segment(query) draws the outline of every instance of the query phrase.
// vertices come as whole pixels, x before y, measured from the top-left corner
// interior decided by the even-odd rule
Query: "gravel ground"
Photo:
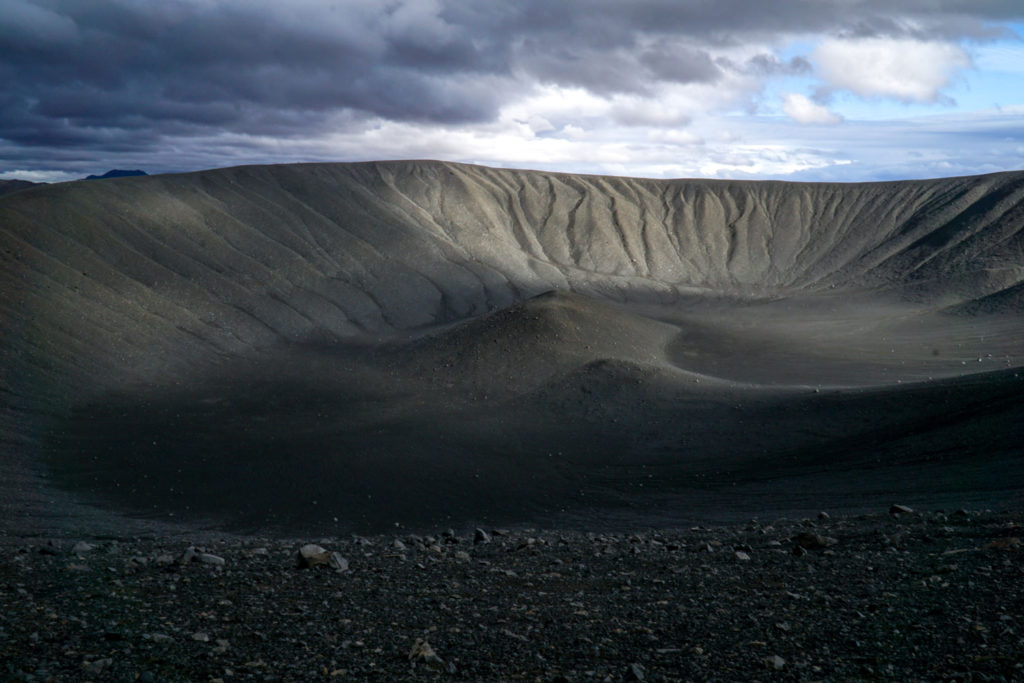
[[[638,680],[1024,680],[1024,567],[1021,562],[1024,514],[983,512],[911,512],[895,510],[867,516],[757,522],[736,526],[615,533],[587,533],[521,529],[318,539],[223,538],[195,547],[179,539],[85,539],[78,542],[5,537],[0,558],[0,678],[7,680],[223,681],[242,680],[456,680],[605,681]],[[321,546],[326,564],[300,570],[296,553],[309,542]]]

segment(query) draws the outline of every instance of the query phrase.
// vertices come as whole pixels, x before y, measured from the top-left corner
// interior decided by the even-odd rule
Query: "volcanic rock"
[[[808,550],[822,550],[838,543],[838,539],[807,531],[804,531],[793,537],[793,542],[799,547]]]
[[[329,565],[331,558],[331,553],[326,549],[316,544],[305,544],[298,549],[296,556],[296,563],[298,568],[309,568]]]

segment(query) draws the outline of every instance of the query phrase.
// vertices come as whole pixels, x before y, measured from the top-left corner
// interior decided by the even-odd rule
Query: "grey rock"
[[[85,661],[82,663],[82,667],[88,674],[99,675],[114,662],[109,658],[100,659],[89,661]]]
[[[58,555],[60,552],[60,544],[56,541],[50,540],[38,548],[38,553],[44,555]]]
[[[72,553],[78,555],[82,555],[90,552],[94,550],[95,546],[87,542],[83,541],[79,541],[74,545],[72,549]]]
[[[491,542],[491,537],[486,531],[481,528],[476,528],[474,532],[474,544],[487,544]]]
[[[537,539],[534,537],[528,537],[521,540],[518,544],[516,548],[517,551],[535,547],[537,543]]]
[[[454,673],[454,667],[445,663],[437,654],[429,642],[421,638],[416,638],[408,656],[409,661],[414,664],[425,664],[429,666],[441,668],[446,670],[450,673]]]
[[[296,558],[298,568],[310,568],[318,566],[329,565],[330,559],[330,552],[318,544],[305,544],[298,550]]]
[[[524,643],[529,642],[529,639],[525,636],[515,633],[509,629],[503,627],[500,631],[501,635]]]
[[[785,666],[786,662],[783,658],[777,655],[772,655],[764,659],[764,663],[767,668],[778,671],[782,670]]]
[[[131,569],[148,566],[149,562],[149,558],[139,555],[130,557],[125,564],[126,568]]]
[[[798,534],[793,539],[794,543],[799,547],[809,550],[820,550],[837,544],[838,540],[832,537],[825,536],[811,532],[804,531]]]
[[[335,571],[341,573],[349,570],[349,561],[338,552],[336,551],[329,554],[328,566]]]
[[[646,681],[646,671],[642,664],[634,662],[627,667],[624,677],[625,681]]]
[[[223,566],[227,563],[224,558],[219,556],[207,553],[203,553],[198,556],[198,559],[201,563],[214,566]]]

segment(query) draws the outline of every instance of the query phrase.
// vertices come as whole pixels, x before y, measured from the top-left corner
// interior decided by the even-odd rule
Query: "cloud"
[[[80,2],[75,0],[0,0],[0,174],[14,169],[97,173],[119,165],[161,171],[272,161],[367,158],[374,154],[479,159],[498,149],[531,166],[561,163],[564,170],[619,164],[636,172],[698,172],[700,167],[677,157],[708,149],[699,144],[674,145],[670,139],[707,140],[730,123],[721,117],[749,117],[761,109],[770,83],[786,82],[781,89],[809,91],[819,84],[828,90],[914,102],[938,101],[969,63],[962,43],[1009,36],[1003,22],[1024,17],[1019,0],[935,0],[822,2],[818,0],[718,0],[708,3],[661,0],[518,0],[512,3],[463,0],[192,0]],[[835,115],[809,100],[790,99],[785,110],[796,122],[833,123]],[[805,162],[764,162],[743,168],[797,168]],[[728,169],[724,152],[710,168]],[[381,140],[382,130],[395,134],[394,141]]]
[[[47,8],[21,0],[11,0],[2,5],[5,20],[0,23],[0,38],[8,49],[30,49],[28,43],[33,40],[42,40],[67,43],[75,40],[77,36],[75,24],[69,18]]]
[[[756,144],[783,150],[794,158],[808,161],[807,168],[794,170],[788,177],[793,180],[841,181],[890,180],[966,175],[1021,169],[1020,141],[1024,141],[1024,106],[1010,109],[936,114],[903,119],[846,120],[843,126],[803,126],[795,133],[791,124],[779,117],[757,117],[734,122],[732,128],[736,135],[731,148],[741,148]],[[757,177],[757,174],[744,175],[743,169],[738,168],[731,174],[735,177]]]
[[[834,113],[824,106],[813,102],[803,94],[787,93],[784,98],[783,110],[785,114],[798,123],[803,124],[837,124],[842,122],[842,117]]]
[[[812,58],[821,77],[831,88],[847,90],[863,97],[890,97],[907,102],[936,102],[959,70],[971,66],[970,57],[962,48],[951,43],[903,38],[871,37],[866,38],[826,40],[815,49]]]
[[[788,62],[784,62],[775,55],[771,54],[757,54],[747,60],[745,67],[748,72],[762,76],[789,75],[805,75],[813,72],[813,67],[804,57],[798,56],[792,57]]]
[[[0,173],[0,180],[7,180],[11,179],[22,180],[39,183],[48,183],[61,182],[82,179],[81,175],[65,171],[41,169],[43,170],[15,169],[11,171]]]

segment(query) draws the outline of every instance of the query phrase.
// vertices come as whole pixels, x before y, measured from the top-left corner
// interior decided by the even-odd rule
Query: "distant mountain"
[[[90,175],[85,178],[87,180],[114,178],[136,176],[144,176],[148,174],[141,170],[129,170],[113,169],[102,175]]]
[[[3,195],[15,192],[29,188],[39,184],[28,181],[12,179],[13,180],[4,180],[0,179],[0,195]]]

